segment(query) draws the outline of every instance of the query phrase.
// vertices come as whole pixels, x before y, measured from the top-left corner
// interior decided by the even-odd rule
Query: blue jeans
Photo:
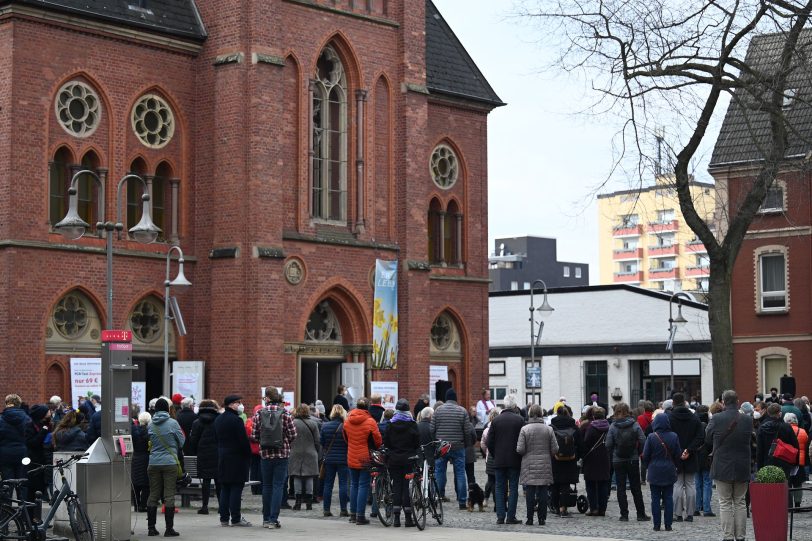
[[[244,487],[244,483],[222,483],[220,495],[219,506],[220,522],[229,522],[229,514],[232,524],[239,523],[241,518],[240,512],[242,491]]]
[[[339,494],[340,510],[347,511],[349,476],[349,467],[345,464],[333,464],[325,463],[325,476],[323,480],[323,508],[325,512],[330,510],[335,479],[338,475],[339,487]]]
[[[651,498],[651,504],[653,521],[654,527],[659,527],[661,523],[661,508],[664,510],[664,522],[666,527],[672,526],[673,516],[673,485],[656,485],[650,484]],[[663,503],[661,507],[661,499]]]
[[[502,520],[506,518],[506,514],[508,519],[516,519],[516,510],[518,498],[518,492],[519,468],[496,468],[495,510],[498,519]],[[507,506],[507,510],[505,508],[505,500],[506,484],[507,482],[509,492]]]
[[[350,513],[357,515],[359,517],[365,516],[366,506],[370,483],[370,472],[366,469],[358,469],[350,468],[351,485],[350,490]]]
[[[712,511],[711,506],[712,490],[713,484],[709,470],[698,470],[695,475],[696,510],[701,510],[705,513],[709,513]]]
[[[263,522],[268,523],[274,523],[278,521],[281,504],[287,488],[288,462],[288,458],[276,458],[274,459],[262,459],[260,464],[262,483],[262,508]]]
[[[447,465],[449,461],[453,462],[455,485],[457,499],[460,505],[465,505],[467,501],[467,486],[465,466],[465,449],[450,450],[445,456],[437,459],[435,463],[435,474],[439,489],[441,495],[446,496],[446,487]]]

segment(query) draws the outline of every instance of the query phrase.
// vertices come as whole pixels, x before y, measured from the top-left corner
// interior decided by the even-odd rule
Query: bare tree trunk
[[[725,390],[734,388],[733,338],[732,333],[731,304],[731,281],[732,270],[723,262],[711,260],[710,271],[708,308],[709,324],[712,346],[712,356],[714,395],[714,399],[719,396]],[[711,403],[708,397],[703,397],[703,403]]]

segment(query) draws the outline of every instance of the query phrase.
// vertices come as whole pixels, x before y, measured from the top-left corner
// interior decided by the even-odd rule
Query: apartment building
[[[549,288],[584,286],[589,285],[589,265],[585,263],[563,262],[557,260],[557,240],[552,238],[527,236],[523,237],[497,238],[494,244],[495,250],[489,257],[489,265],[490,291],[528,290],[536,279],[542,279]]]
[[[598,195],[599,229],[599,275],[601,284],[623,283],[656,290],[706,292],[708,287],[709,263],[705,247],[687,225],[679,207],[673,176],[659,175],[653,186]],[[691,192],[697,211],[708,220],[712,220],[716,203],[716,191],[713,184],[691,181]]]

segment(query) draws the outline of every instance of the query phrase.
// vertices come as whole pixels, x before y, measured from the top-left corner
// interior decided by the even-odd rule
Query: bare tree
[[[776,176],[787,161],[788,137],[802,137],[784,105],[787,98],[797,98],[788,83],[810,73],[807,57],[812,40],[807,30],[812,1],[766,0],[675,1],[668,0],[524,0],[522,15],[541,24],[546,36],[560,39],[560,56],[555,64],[568,70],[584,70],[598,96],[601,109],[623,113],[624,155],[645,156],[643,138],[665,117],[676,123],[683,136],[673,147],[673,171],[680,208],[688,225],[707,248],[710,265],[708,300],[716,396],[733,385],[733,344],[730,306],[732,269],[747,231]],[[749,132],[750,144],[757,149],[752,176],[734,199],[726,201],[725,227],[714,230],[713,223],[698,212],[690,194],[691,167],[712,120],[723,113],[726,95],[730,97],[730,109],[736,108],[753,127]],[[761,43],[756,36],[773,33],[771,50],[756,54]]]

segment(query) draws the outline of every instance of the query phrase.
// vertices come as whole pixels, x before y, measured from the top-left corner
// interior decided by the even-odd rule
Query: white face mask
[[[240,414],[244,413],[244,405],[240,404],[239,404],[237,408],[237,412]]]
[[[753,418],[755,419],[759,419],[761,417],[761,413],[759,411],[755,411],[753,414]]]
[[[101,411],[102,407],[101,404],[96,404],[95,407],[95,411]]]

